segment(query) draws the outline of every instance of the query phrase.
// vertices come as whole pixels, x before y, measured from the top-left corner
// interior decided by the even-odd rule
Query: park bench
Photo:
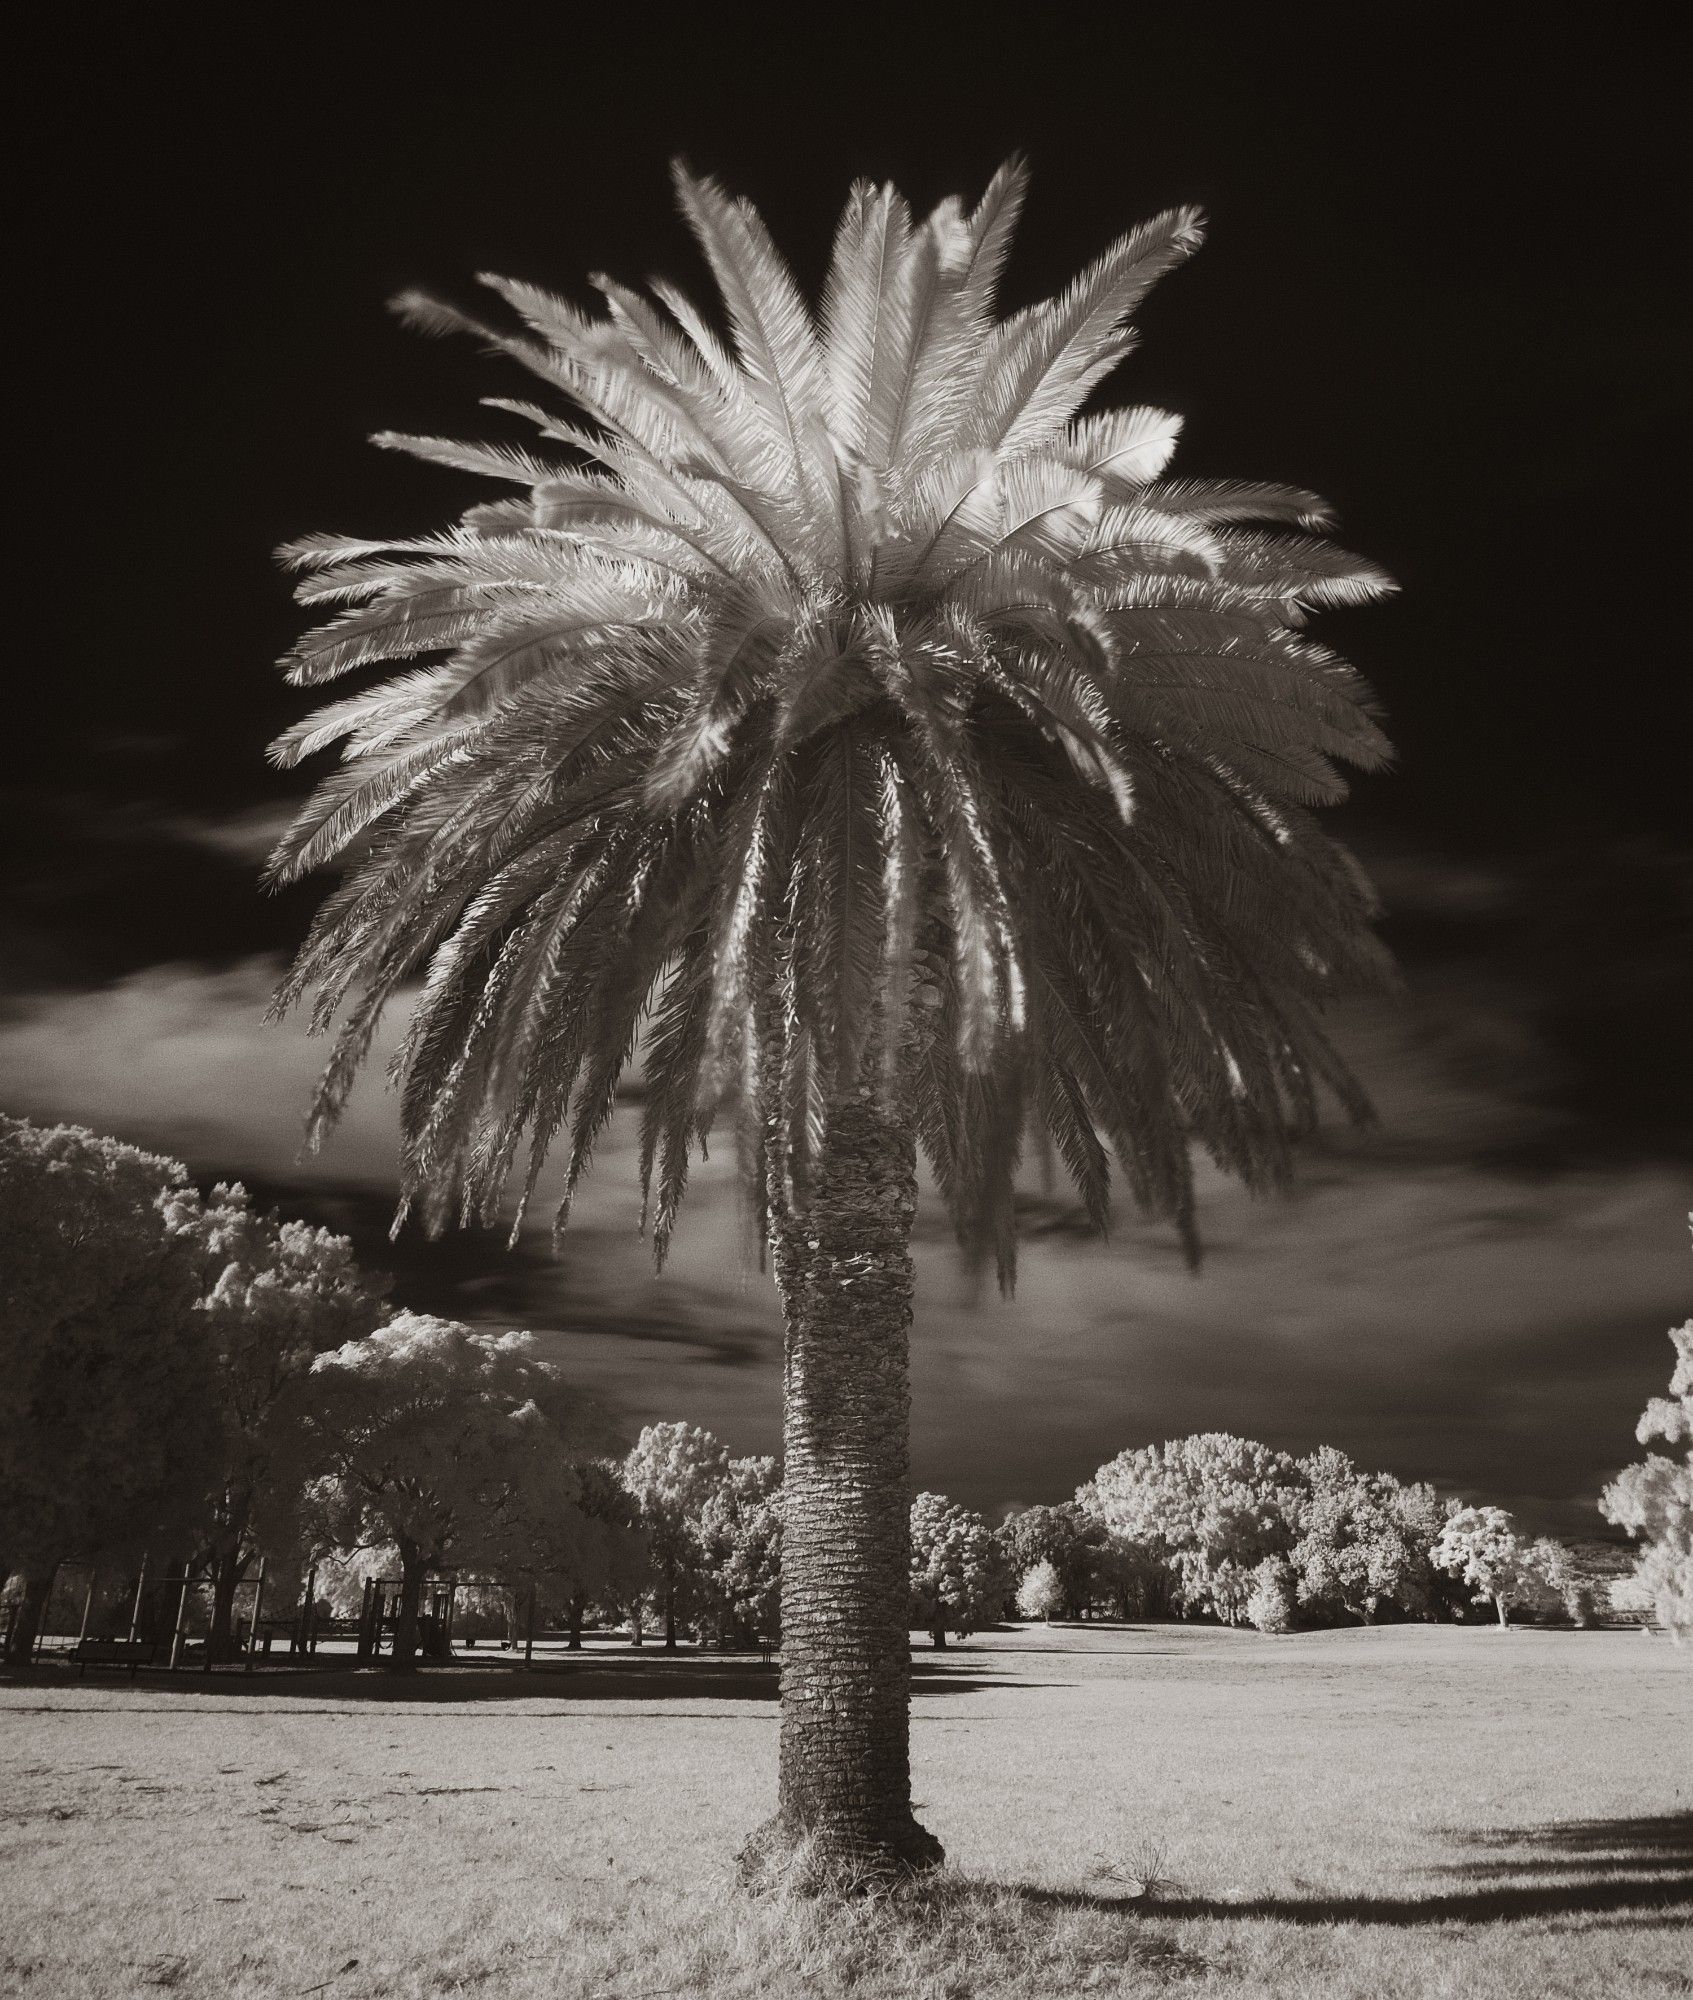
[[[80,1640],[70,1656],[79,1665],[79,1678],[85,1677],[88,1666],[127,1667],[133,1680],[140,1666],[153,1664],[157,1649],[154,1642],[113,1638],[85,1638]]]

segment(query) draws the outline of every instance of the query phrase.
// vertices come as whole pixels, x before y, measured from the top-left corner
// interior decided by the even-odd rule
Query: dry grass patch
[[[970,1880],[944,1869],[916,1883],[843,1899],[781,1893],[759,1896],[727,1895],[709,1908],[669,1911],[682,1925],[665,1924],[663,1900],[620,1912],[612,1924],[574,1925],[576,1953],[561,1952],[559,1993],[599,1994],[605,2000],[637,2000],[654,1993],[746,2000],[793,1995],[825,2000],[1030,2000],[1030,1996],[1086,1994],[1137,1996],[1163,1991],[1173,1980],[1204,1976],[1207,1962],[1172,1939],[1147,1933],[1131,1904]]]
[[[697,1661],[624,1683],[608,1662],[529,1677],[492,1665],[398,1689],[377,1675],[76,1682],[50,1675],[0,1688],[0,1991],[27,2000],[318,2000],[754,2000],[1041,2000],[1173,1993],[1217,2000],[1596,2000],[1693,1995],[1693,1766],[1684,1753],[1693,1689],[1687,1656],[1641,1636],[1408,1629],[1277,1639],[1200,1630],[1055,1628],[984,1636],[926,1665],[914,1706],[913,1760],[920,1814],[946,1844],[952,1870],[847,1904],[734,1892],[733,1855],[774,1797],[777,1707]]]

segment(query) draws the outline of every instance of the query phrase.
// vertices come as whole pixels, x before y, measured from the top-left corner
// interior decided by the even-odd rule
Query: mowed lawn
[[[733,1892],[732,1854],[773,1801],[777,1726],[773,1670],[701,1657],[599,1656],[526,1674],[483,1657],[425,1674],[403,1697],[378,1673],[73,1678],[48,1672],[0,1687],[0,1990],[30,1996],[510,1995],[639,2000],[695,1995],[972,1996],[1098,1994],[1529,1997],[1693,1993],[1693,1658],[1648,1635],[1412,1627],[1277,1638],[1166,1626],[1052,1626],[989,1634],[919,1662],[912,1749],[921,1814],[946,1842],[951,1869],[917,1897],[830,1912]]]

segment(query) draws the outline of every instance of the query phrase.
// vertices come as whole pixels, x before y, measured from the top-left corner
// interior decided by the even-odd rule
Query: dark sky
[[[982,14],[852,13],[816,48],[782,15],[601,10],[464,15],[453,31],[393,16],[242,12],[237,29],[163,16],[31,28],[13,51],[22,94],[48,114],[25,188],[21,427],[36,449],[26,561],[43,635],[14,662],[6,709],[0,1103],[170,1146],[204,1174],[238,1171],[379,1245],[412,1302],[556,1332],[559,1355],[631,1414],[700,1417],[742,1449],[774,1442],[773,1301],[739,1266],[730,1190],[708,1176],[669,1278],[649,1279],[617,1147],[562,1264],[474,1241],[386,1250],[392,1118],[374,1087],[321,1160],[293,1163],[313,1050],[256,1014],[319,889],[261,898],[254,866],[299,780],[270,773],[262,747],[301,706],[270,666],[301,622],[268,551],[306,529],[414,532],[473,497],[461,481],[368,448],[370,430],[499,431],[475,399],[513,386],[469,346],[418,341],[382,311],[387,295],[415,282],[467,299],[485,269],[580,293],[589,271],[704,279],[668,196],[673,152],[754,198],[811,282],[852,178],[893,176],[918,205],[979,186],[1014,147],[1036,172],[1006,302],[1051,291],[1117,232],[1172,201],[1206,206],[1209,246],[1156,293],[1110,394],[1186,414],[1178,471],[1286,478],[1334,499],[1345,538],[1400,578],[1398,599],[1320,625],[1377,685],[1401,758],[1336,817],[1381,878],[1408,995],[1344,1025],[1387,1114],[1382,1136],[1314,1146],[1295,1199],[1274,1210],[1213,1190],[1206,1274],[1182,1277],[1161,1234],[1129,1224],[1108,1248],[1081,1244],[1063,1207],[1031,1199],[1032,1247],[1016,1304],[966,1297],[938,1234],[924,1248],[917,1368],[917,1476],[984,1504],[1058,1496],[1123,1443],[1223,1426],[1303,1449],[1318,1441],[1573,1525],[1669,1364],[1663,1328],[1690,1307],[1684,1212],[1693,1196],[1693,1077],[1683,1019],[1693,957],[1680,526],[1688,437],[1680,115],[1669,52],[1612,28],[1567,40],[1520,10],[1304,8],[1112,11],[1111,24],[1032,9],[1009,40]]]

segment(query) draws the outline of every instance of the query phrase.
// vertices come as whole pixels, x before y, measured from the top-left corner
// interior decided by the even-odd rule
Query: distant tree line
[[[190,1583],[209,1608],[203,1642],[213,1661],[237,1655],[236,1595],[266,1564],[273,1602],[295,1600],[305,1585],[329,1611],[351,1611],[371,1576],[398,1580],[392,1667],[408,1671],[418,1658],[426,1578],[446,1572],[566,1627],[577,1644],[587,1618],[610,1614],[633,1624],[749,1642],[773,1630],[781,1532],[774,1460],[733,1458],[708,1432],[682,1424],[652,1425],[623,1453],[600,1412],[568,1388],[525,1332],[494,1333],[389,1305],[386,1282],[360,1271],[345,1237],[259,1212],[239,1185],[197,1192],[182,1164],[85,1130],[0,1118],[0,1579],[6,1583],[8,1659],[29,1659],[56,1574],[72,1563],[105,1575],[104,1614],[133,1605],[146,1629],[171,1618]]]
[[[1205,1433],[1126,1451],[1099,1469],[1071,1502],[1016,1511],[997,1530],[1017,1609],[1024,1618],[1185,1616],[1280,1633],[1299,1627],[1462,1616],[1467,1603],[1487,1604],[1503,1623],[1512,1611],[1591,1623],[1606,1606],[1591,1555],[1548,1538],[1527,1539],[1503,1509],[1440,1501],[1432,1488],[1362,1469],[1332,1446],[1298,1458],[1226,1433]]]
[[[734,1458],[710,1432],[681,1422],[650,1425],[623,1451],[603,1416],[540,1358],[527,1332],[492,1332],[390,1305],[386,1281],[360,1271],[345,1237],[258,1211],[238,1184],[198,1193],[181,1164],[84,1130],[0,1118],[0,1581],[7,1581],[9,1658],[29,1658],[56,1573],[74,1563],[105,1574],[107,1611],[121,1602],[168,1619],[191,1579],[208,1606],[203,1642],[212,1661],[237,1656],[236,1596],[265,1563],[274,1603],[300,1597],[349,1616],[373,1576],[399,1584],[390,1666],[408,1671],[424,1637],[426,1580],[451,1572],[473,1620],[518,1631],[558,1625],[578,1647],[586,1624],[609,1618],[673,1647],[681,1637],[745,1646],[778,1638],[783,1496],[773,1458]],[[1461,1615],[1466,1603],[1588,1622],[1605,1606],[1603,1580],[1579,1548],[1524,1537],[1502,1508],[1464,1505],[1323,1448],[1301,1459],[1222,1432],[1124,1450],[1063,1503],[1017,1509],[999,1525],[935,1492],[911,1504],[910,1623],[940,1645],[1005,1618],[1198,1617],[1262,1629]],[[1693,1623],[1693,1322],[1679,1331],[1671,1397],[1653,1401],[1639,1433],[1682,1448],[1629,1469],[1605,1493],[1606,1512],[1645,1541],[1634,1578],[1613,1600],[1649,1608],[1674,1631]]]

